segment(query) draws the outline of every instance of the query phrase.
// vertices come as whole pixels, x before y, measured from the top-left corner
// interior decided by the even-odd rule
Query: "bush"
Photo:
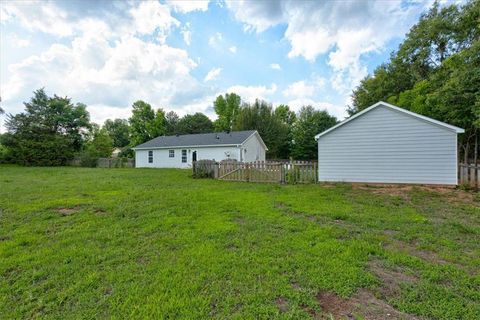
[[[211,160],[199,160],[194,163],[193,173],[193,177],[196,178],[214,178],[215,174],[215,171],[217,164],[215,161]]]
[[[84,154],[80,156],[80,166],[85,167],[97,167],[98,158],[97,157],[93,157],[89,155],[85,154]]]

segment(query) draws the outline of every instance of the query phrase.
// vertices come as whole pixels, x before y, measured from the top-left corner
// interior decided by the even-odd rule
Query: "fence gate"
[[[218,164],[218,179],[232,181],[259,182],[274,182],[279,183],[284,182],[284,164],[277,162],[256,161],[248,163],[229,161],[223,161]]]

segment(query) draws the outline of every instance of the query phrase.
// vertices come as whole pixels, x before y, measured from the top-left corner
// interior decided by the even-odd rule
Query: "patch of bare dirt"
[[[80,206],[75,206],[73,207],[61,207],[56,209],[56,213],[57,212],[62,216],[68,216],[72,215],[81,210],[82,207]]]
[[[419,258],[431,263],[440,264],[447,264],[448,262],[442,259],[434,252],[426,250],[420,250],[416,248],[415,244],[409,244],[402,241],[397,240],[393,240],[392,242],[385,244],[386,248],[391,250],[403,252],[408,254]]]
[[[285,298],[281,297],[278,297],[275,302],[277,306],[281,312],[287,312],[288,310],[288,302]]]
[[[322,309],[322,316],[316,318],[325,319],[331,319],[332,317],[335,319],[356,319],[360,317],[367,320],[402,319],[418,319],[413,316],[399,311],[395,309],[384,301],[374,296],[372,292],[366,289],[361,289],[349,299],[345,299],[331,292],[321,292],[317,295],[317,299]]]
[[[369,263],[368,267],[370,271],[374,273],[383,283],[379,290],[383,298],[391,297],[400,294],[400,283],[413,283],[419,280],[414,276],[405,274],[400,268],[395,269],[385,268],[381,261],[377,260],[374,260]]]
[[[99,208],[96,208],[93,210],[95,214],[102,215],[107,213],[107,211],[103,209]]]
[[[414,188],[420,190],[438,194],[440,195],[450,202],[457,203],[465,203],[480,206],[480,202],[476,198],[474,193],[454,188],[452,187],[421,185],[407,185],[373,184],[357,184],[352,184],[353,189],[366,190],[376,194],[388,195],[392,196],[399,197],[407,201],[411,200],[409,194]]]
[[[410,276],[403,273],[399,270],[387,270],[382,266],[380,261],[373,261],[369,267],[383,282],[383,286],[380,290],[381,297],[377,297],[371,290],[365,289],[359,289],[351,298],[343,298],[331,291],[322,291],[317,294],[316,298],[321,308],[321,313],[307,306],[302,308],[314,319],[352,319],[381,320],[390,319],[394,320],[405,319],[419,319],[414,316],[397,310],[386,302],[386,297],[391,297],[399,292],[399,284],[403,282],[411,282],[418,281],[417,277]],[[298,283],[293,282],[292,286],[296,291],[301,289]]]
[[[296,282],[292,282],[291,284],[292,288],[296,290],[300,290],[301,288],[301,286]]]
[[[9,236],[4,235],[0,235],[0,242],[2,241],[6,241],[11,240],[11,237]]]
[[[110,286],[105,288],[104,289],[104,295],[111,295],[113,290]]]
[[[341,298],[341,297],[334,293],[326,291],[322,291],[317,295],[317,299],[324,314],[330,316],[330,315],[335,318],[339,318],[354,319],[353,313],[353,306],[349,300]]]
[[[457,202],[475,205],[480,207],[480,204],[475,195],[473,192],[469,192],[464,190],[447,188],[446,188],[423,187],[424,189],[433,192],[437,192],[441,194],[447,198],[450,202]]]
[[[150,259],[149,258],[144,256],[139,256],[141,257],[137,257],[136,262],[141,265],[148,265],[150,263]]]

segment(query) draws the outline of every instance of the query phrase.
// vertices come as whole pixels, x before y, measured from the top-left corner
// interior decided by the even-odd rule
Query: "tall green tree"
[[[182,134],[189,134],[204,133],[208,133],[213,131],[213,122],[204,114],[198,112],[192,115],[186,115],[179,120],[177,126],[177,132],[175,133]]]
[[[110,120],[112,119],[107,119],[104,124],[104,128],[110,137],[113,141],[113,146],[120,148],[127,146],[130,142],[129,135],[130,130],[128,120],[122,119],[118,119]]]
[[[281,158],[285,159],[287,156],[286,152],[288,144],[288,125],[281,120],[275,113],[271,105],[264,101],[257,100],[252,104],[244,104],[239,112],[234,125],[234,130],[257,130],[268,148],[267,157],[271,159],[277,159]]]
[[[301,108],[292,131],[293,141],[291,155],[294,159],[309,160],[317,159],[318,155],[318,145],[314,138],[319,133],[324,131],[333,126],[337,123],[337,119],[333,116],[329,115],[327,111],[320,111],[316,110],[311,106],[305,106]]]
[[[25,111],[16,115],[8,114],[6,124],[7,132],[2,139],[4,147],[8,149],[15,162],[26,165],[41,165],[46,166],[63,165],[70,159],[82,148],[84,141],[84,134],[90,126],[88,113],[84,104],[78,103],[74,105],[70,98],[57,96],[49,97],[43,89],[38,89],[30,101],[25,104]]]
[[[405,40],[401,43],[397,52],[392,53],[389,62],[380,66],[374,71],[373,76],[367,76],[354,91],[352,95],[353,104],[350,108],[350,113],[356,113],[381,100],[386,101],[406,90],[412,89],[417,82],[426,80],[441,67],[442,63],[450,56],[467,48],[480,38],[478,23],[480,12],[480,1],[476,0],[468,2],[464,7],[454,4],[442,7],[436,2],[429,11],[421,16],[418,23],[414,25],[406,36]]]
[[[287,137],[285,141],[280,147],[279,153],[279,157],[283,159],[288,159],[290,156],[290,151],[292,148],[293,136],[292,132],[293,126],[297,120],[296,113],[290,109],[288,105],[282,105],[275,107],[275,116],[283,123],[287,126]]]
[[[214,102],[214,109],[218,117],[214,124],[215,130],[219,132],[220,131],[228,131],[232,130],[233,126],[238,115],[241,104],[241,97],[234,93],[228,93],[223,96],[222,95],[218,96]]]
[[[114,145],[114,140],[110,136],[108,132],[105,128],[100,129],[96,125],[91,135],[91,140],[87,141],[85,148],[86,153],[89,157],[98,158],[102,158],[100,157],[106,158],[111,157]]]
[[[295,123],[296,119],[296,115],[294,111],[290,110],[289,106],[281,104],[282,105],[278,105],[275,109],[275,116],[281,120],[284,123],[290,126],[291,126]]]
[[[165,134],[166,130],[165,123],[165,112],[161,109],[154,110],[151,105],[143,101],[139,100],[132,105],[132,116],[129,118],[131,143],[134,146],[143,143],[156,137]]]
[[[172,135],[177,134],[178,124],[180,118],[176,112],[172,111],[169,112],[165,114],[165,125],[166,135]]]

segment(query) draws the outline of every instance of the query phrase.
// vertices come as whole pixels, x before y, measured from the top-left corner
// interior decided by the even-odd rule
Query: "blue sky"
[[[346,115],[345,108],[349,101],[351,92],[361,79],[389,57],[418,18],[431,5],[431,1],[203,1],[48,1],[0,1],[0,90],[3,108],[10,113],[20,112],[34,90],[45,86],[48,93],[71,97],[73,101],[86,103],[93,121],[101,123],[108,118],[127,118],[130,114],[131,104],[140,98],[155,106],[181,114],[203,112],[215,119],[212,105],[216,95],[235,91],[247,102],[259,98],[276,104],[288,104],[295,110],[308,104],[320,109],[325,109],[342,120]]]

